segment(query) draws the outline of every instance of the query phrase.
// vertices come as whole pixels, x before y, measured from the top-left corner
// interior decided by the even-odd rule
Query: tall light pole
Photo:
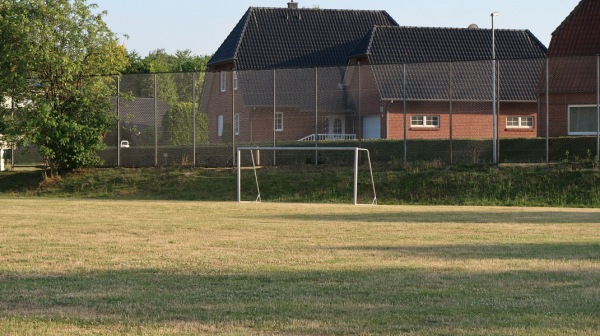
[[[493,12],[491,14],[492,30],[491,28],[492,36],[492,99],[493,129],[492,135],[493,139],[493,163],[498,164],[497,142],[498,138],[497,130],[498,130],[497,124],[496,87],[496,60],[495,41],[494,18],[500,14],[499,12]]]

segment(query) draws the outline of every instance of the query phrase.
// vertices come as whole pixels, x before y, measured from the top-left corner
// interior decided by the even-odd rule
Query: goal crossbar
[[[238,202],[242,202],[241,197],[241,172],[242,168],[241,163],[241,151],[251,151],[252,163],[257,190],[257,195],[256,202],[261,202],[261,198],[256,167],[254,159],[254,151],[266,150],[279,151],[354,151],[354,162],[353,166],[354,170],[353,189],[353,204],[358,206],[358,177],[359,155],[360,152],[366,152],[367,156],[373,194],[372,205],[377,205],[377,199],[371,161],[369,150],[364,148],[356,147],[265,147],[255,146],[253,147],[237,147],[237,196]]]

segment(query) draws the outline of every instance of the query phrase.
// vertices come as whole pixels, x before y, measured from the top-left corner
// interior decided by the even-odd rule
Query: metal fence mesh
[[[599,115],[600,57],[584,57],[505,60],[496,61],[496,72],[492,72],[492,61],[413,64],[365,65],[322,68],[123,75],[116,80],[115,97],[111,98],[118,122],[105,138],[107,148],[100,153],[106,166],[136,167],[182,165],[205,167],[233,167],[237,146],[358,146],[370,149],[374,162],[385,163],[438,162],[442,164],[492,163],[495,146],[497,150],[497,163],[533,163],[597,160],[600,152]],[[264,165],[334,163],[344,161],[333,152],[286,152],[262,151],[258,163]],[[42,159],[19,147],[12,155],[15,165],[39,164]],[[496,94],[496,137],[494,142],[493,98]]]

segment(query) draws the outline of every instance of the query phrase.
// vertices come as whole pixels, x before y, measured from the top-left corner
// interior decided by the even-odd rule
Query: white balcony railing
[[[312,134],[298,140],[301,141],[315,141],[317,136],[319,141],[334,140],[355,140],[356,138],[356,134],[320,134],[314,135],[316,134]]]

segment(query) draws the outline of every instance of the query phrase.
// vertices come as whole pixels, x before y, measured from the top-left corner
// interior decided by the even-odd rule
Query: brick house
[[[375,27],[350,57],[352,64],[370,65],[365,73],[362,86],[374,85],[378,91],[369,91],[374,97],[360,97],[368,106],[361,106],[365,137],[399,139],[404,137],[404,116],[406,112],[406,137],[412,139],[453,138],[492,138],[492,70],[491,29],[465,28]],[[538,108],[536,88],[547,50],[529,30],[496,30],[496,54],[498,74],[497,81],[498,137],[535,137]]]
[[[233,131],[237,141],[247,142],[266,141],[276,138],[283,140],[298,140],[311,134],[326,133],[348,134],[353,133],[351,119],[355,112],[351,102],[343,97],[348,93],[338,88],[342,80],[349,55],[355,47],[374,26],[397,26],[396,22],[384,11],[301,9],[292,0],[286,8],[249,8],[208,63],[209,71],[206,78],[201,107],[201,112],[207,112],[208,117],[210,142],[228,142]],[[321,74],[317,74],[317,67],[324,68]],[[314,113],[320,115],[319,120],[315,121]],[[315,99],[317,89],[322,93]],[[314,127],[317,122],[321,128]]]
[[[384,11],[301,9],[292,0],[286,8],[250,8],[229,35],[209,62],[201,108],[208,115],[210,143],[229,142],[233,134],[237,142],[262,142],[275,140],[380,138],[399,139],[403,137],[404,111],[403,71],[407,68],[406,113],[410,138],[448,138],[453,131],[455,138],[490,138],[492,133],[491,76],[491,30],[401,27]],[[497,30],[497,58],[499,62],[499,102],[500,136],[536,136],[537,96],[535,91],[546,49],[529,31]],[[451,78],[463,78],[451,86]]]
[[[599,64],[600,44],[600,0],[582,0],[553,33],[548,51],[549,65],[548,95],[549,109],[549,116],[548,135],[552,137],[562,136],[597,135],[598,129],[598,81],[597,77]],[[540,84],[541,100],[545,102],[545,74]],[[545,112],[542,116],[545,126]],[[545,128],[539,135],[545,135]]]

